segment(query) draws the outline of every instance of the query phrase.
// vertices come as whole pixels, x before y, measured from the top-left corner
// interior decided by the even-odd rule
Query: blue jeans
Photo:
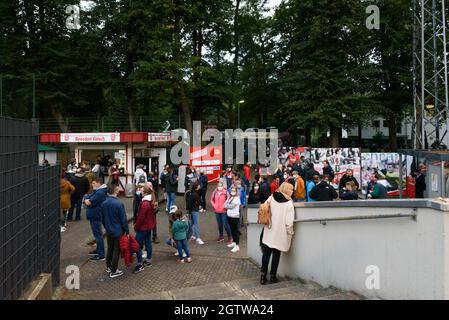
[[[192,215],[192,219],[193,233],[194,236],[197,240],[199,237],[199,213],[198,211],[194,211],[190,214]]]
[[[73,213],[76,207],[76,219],[79,220],[81,219],[81,212],[82,202],[82,198],[78,199],[71,198],[71,208],[70,208],[68,213],[67,220],[70,221],[73,219]]]
[[[147,252],[147,256],[146,260],[150,260],[152,256],[152,245],[151,236],[152,232],[151,230],[149,231],[142,232],[138,231],[136,233],[136,241],[137,241],[139,245],[139,249],[137,253],[137,255],[138,263],[142,263],[142,249],[144,244],[145,244],[145,248]]]
[[[91,227],[96,243],[96,250],[97,256],[101,257],[101,258],[105,257],[105,253],[103,236],[102,229],[102,222],[100,221],[95,221],[91,220],[90,223]]]
[[[178,255],[179,259],[183,259],[183,249],[186,254],[186,258],[188,258],[190,257],[189,246],[188,248],[188,243],[187,239],[182,239],[184,240],[176,240],[178,252]]]
[[[216,219],[218,224],[219,236],[222,237],[223,237],[223,231],[225,230],[229,239],[231,236],[231,232],[226,213],[215,213]]]
[[[172,207],[175,203],[175,193],[173,192],[168,193],[167,191],[167,211],[170,211],[171,205]]]

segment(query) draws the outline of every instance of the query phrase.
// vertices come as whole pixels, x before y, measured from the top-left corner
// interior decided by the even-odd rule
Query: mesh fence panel
[[[38,166],[38,127],[36,123],[21,120],[0,118],[0,300],[13,299],[18,298],[33,280],[42,272],[51,272],[54,278],[53,285],[57,285],[59,281],[59,249],[60,237],[58,225],[59,207],[59,166],[44,168]]]

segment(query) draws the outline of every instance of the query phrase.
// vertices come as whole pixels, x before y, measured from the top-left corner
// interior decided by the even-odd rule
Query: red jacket
[[[148,231],[153,230],[156,224],[156,217],[154,208],[152,200],[150,195],[148,195],[143,198],[139,208],[137,216],[137,220],[134,226],[134,230],[140,232],[144,232]]]
[[[250,181],[251,179],[251,170],[249,166],[245,165],[243,169],[244,171],[244,175],[246,179]]]
[[[120,239],[120,248],[121,256],[124,260],[125,261],[125,265],[128,266],[133,262],[133,254],[136,253],[139,248],[139,246],[137,242],[133,236],[129,235],[123,235]]]
[[[274,182],[276,181],[273,181],[270,186],[270,193],[273,194],[279,187],[279,185]]]

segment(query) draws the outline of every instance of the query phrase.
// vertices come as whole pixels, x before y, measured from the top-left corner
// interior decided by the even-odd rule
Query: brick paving
[[[61,250],[61,286],[55,294],[55,299],[125,299],[129,297],[150,297],[154,299],[158,298],[158,293],[164,298],[163,292],[183,288],[196,287],[208,284],[254,277],[259,275],[259,268],[246,259],[246,231],[243,227],[240,246],[242,251],[232,254],[224,242],[220,243],[215,242],[218,236],[217,225],[214,214],[209,211],[200,215],[200,236],[206,245],[199,245],[194,242],[190,242],[190,246],[193,262],[189,264],[176,264],[176,257],[172,254],[176,251],[165,244],[164,240],[168,238],[168,219],[163,209],[157,216],[158,226],[158,236],[161,242],[160,244],[153,244],[153,266],[152,266],[137,274],[132,273],[134,265],[126,269],[121,259],[119,266],[125,273],[122,277],[110,279],[105,271],[105,262],[89,262],[87,253],[95,247],[88,245],[93,239],[88,221],[70,222],[66,232],[62,233]],[[81,275],[80,290],[67,291],[64,287],[67,276],[64,269],[69,265],[76,265],[80,267]],[[132,199],[121,198],[125,205],[129,219],[132,215]],[[184,208],[184,201],[182,196],[177,196],[176,203],[180,208]],[[165,207],[162,203],[161,209]],[[82,213],[84,219],[84,209]]]
[[[177,300],[181,299],[194,300],[269,300],[274,299],[291,300],[314,299],[337,300],[361,299],[361,297],[332,288],[322,288],[314,284],[304,284],[297,280],[284,279],[278,283],[261,286],[259,282],[259,268],[246,258],[246,229],[242,228],[241,251],[237,253],[231,253],[224,243],[217,243],[218,230],[214,214],[210,211],[200,216],[200,235],[206,245],[200,245],[190,241],[190,246],[193,263],[177,264],[173,248],[165,245],[164,240],[168,238],[168,219],[163,209],[157,216],[160,244],[153,244],[153,265],[138,274],[132,274],[135,263],[127,269],[120,259],[119,268],[125,272],[120,278],[111,279],[106,272],[105,262],[89,262],[87,254],[95,247],[89,245],[93,239],[88,221],[73,222],[69,223],[67,231],[62,234],[61,249],[61,285],[55,292],[54,299],[72,300]],[[65,290],[65,268],[69,265],[78,265],[81,272],[80,290]],[[132,199],[120,198],[125,204],[129,220],[132,216]],[[184,208],[183,196],[178,196],[175,202],[180,208]]]

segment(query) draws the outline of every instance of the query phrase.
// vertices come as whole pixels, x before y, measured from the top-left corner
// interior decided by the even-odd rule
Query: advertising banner
[[[220,174],[222,170],[222,147],[218,146],[214,147],[203,147],[205,148],[197,147],[190,147],[190,166],[204,170],[209,182],[218,182]]]
[[[361,153],[359,148],[312,148],[310,151],[310,160],[314,165],[315,170],[322,174],[323,174],[323,163],[326,159],[334,171],[335,172],[335,176],[331,183],[334,187],[338,188],[340,180],[346,172],[347,169],[353,169],[353,176],[357,179],[360,185],[360,177],[361,167],[360,165]]]
[[[120,133],[60,133],[60,142],[63,143],[120,143]]]

